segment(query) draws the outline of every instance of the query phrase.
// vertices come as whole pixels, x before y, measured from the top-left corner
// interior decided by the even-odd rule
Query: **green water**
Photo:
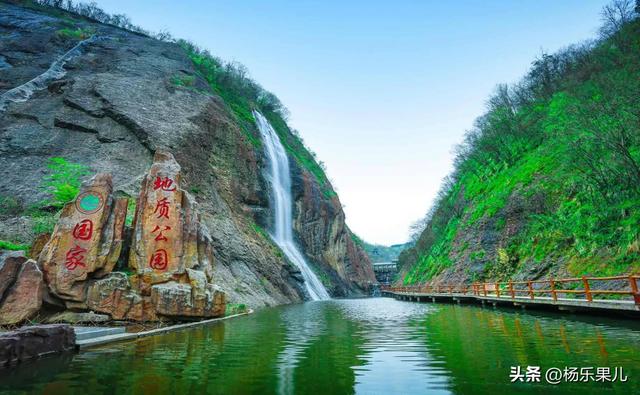
[[[109,393],[126,394],[169,394],[186,393],[205,394],[480,394],[640,394],[640,327],[636,322],[566,315],[534,314],[519,311],[443,304],[421,304],[378,298],[316,302],[269,309],[214,325],[100,348],[73,355],[49,358],[26,364],[17,369],[0,371],[0,393],[93,394]],[[551,367],[623,367],[628,382],[586,382],[552,385],[545,383],[510,383],[510,366],[540,366],[543,371]]]

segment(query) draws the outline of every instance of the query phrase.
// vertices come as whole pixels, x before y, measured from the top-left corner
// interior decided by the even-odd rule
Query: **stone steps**
[[[76,342],[88,340],[102,337],[120,334],[125,333],[125,327],[80,327],[76,326],[72,328],[75,330],[76,338]]]
[[[123,328],[99,328],[102,329],[120,329],[121,332],[92,337],[83,338],[83,339],[76,337],[76,346],[81,349],[129,340],[132,340],[149,336],[159,335],[175,331],[211,324],[233,318],[251,314],[254,311],[250,309],[244,312],[224,317],[216,318],[164,327],[140,332],[134,332],[126,333]]]

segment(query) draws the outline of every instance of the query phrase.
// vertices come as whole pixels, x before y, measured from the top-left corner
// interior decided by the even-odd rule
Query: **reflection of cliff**
[[[640,345],[640,331],[631,335],[627,329],[606,326],[601,320],[592,322],[563,320],[547,316],[488,310],[473,307],[443,306],[437,313],[426,316],[423,325],[425,347],[440,360],[451,376],[451,390],[458,394],[481,393],[497,393],[508,385],[510,366],[539,366],[543,368],[573,366],[578,367],[623,366],[630,377],[638,377],[640,371],[635,354]],[[560,393],[600,393],[598,389],[611,384],[593,383],[562,383]],[[539,394],[542,389],[541,385],[530,384],[513,384],[513,390],[519,393]],[[613,389],[622,393],[634,393],[629,382],[613,384]],[[615,359],[609,358],[610,354],[616,355]],[[550,386],[546,385],[544,390],[549,390]]]
[[[362,366],[364,362],[362,356],[365,352],[363,348],[365,343],[364,334],[366,330],[361,324],[355,321],[341,309],[342,302],[337,301],[332,303],[312,304],[310,308],[315,309],[313,316],[321,323],[317,328],[313,341],[309,342],[297,352],[296,368],[292,370],[293,387],[287,387],[287,391],[280,391],[281,394],[300,393],[353,394],[356,383],[355,367]],[[307,320],[301,309],[297,307],[294,319],[299,322]]]

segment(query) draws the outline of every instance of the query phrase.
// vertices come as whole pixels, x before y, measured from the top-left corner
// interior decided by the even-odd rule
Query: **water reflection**
[[[304,357],[304,351],[309,348],[309,345],[315,342],[320,333],[325,330],[326,326],[324,318],[321,314],[322,308],[316,303],[311,302],[303,305],[298,309],[289,309],[282,312],[282,326],[285,333],[283,343],[284,347],[278,356],[277,360],[279,376],[278,389],[279,394],[287,395],[295,393],[294,374],[296,368]]]
[[[263,310],[249,316],[210,326],[96,349],[78,354],[44,359],[13,370],[0,371],[0,393],[93,394],[107,393],[140,394],[206,393],[211,394],[391,394],[395,393],[426,394],[494,394],[498,393],[549,394],[640,394],[640,328],[636,322],[569,316],[524,313],[514,310],[498,310],[469,306],[421,304],[379,298],[372,299],[317,302]],[[556,386],[540,383],[509,383],[510,366],[529,366],[552,367],[574,367],[623,366],[630,381],[623,383],[562,383]]]

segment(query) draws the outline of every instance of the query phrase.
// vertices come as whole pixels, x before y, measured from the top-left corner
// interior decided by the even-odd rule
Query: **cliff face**
[[[301,285],[295,270],[283,257],[256,222],[268,227],[269,211],[268,189],[264,177],[265,159],[261,147],[250,140],[259,134],[253,125],[241,124],[220,95],[212,91],[180,45],[160,41],[51,9],[28,9],[0,2],[0,90],[5,111],[0,113],[0,176],[3,181],[0,197],[4,203],[1,213],[0,240],[30,244],[53,214],[40,203],[48,196],[41,186],[50,158],[59,157],[88,166],[92,173],[107,172],[113,175],[114,189],[122,196],[136,196],[143,176],[157,150],[172,152],[182,169],[184,188],[195,196],[204,222],[211,231],[216,262],[214,276],[231,301],[257,306],[278,304],[301,300]],[[298,166],[293,166],[296,201],[296,230],[302,245],[319,270],[334,280],[333,294],[359,293],[374,278],[367,258],[351,241],[337,197],[327,198],[320,193],[319,180]],[[179,81],[189,81],[188,87]]]
[[[320,278],[332,295],[346,296],[355,293],[366,293],[375,281],[371,264],[368,257],[362,248],[356,245],[350,232],[345,223],[345,218],[340,201],[336,195],[328,197],[323,194],[321,189],[312,174],[296,165],[293,171],[294,176],[293,193],[295,201],[295,214],[294,229],[308,259],[318,267],[324,269]]]

